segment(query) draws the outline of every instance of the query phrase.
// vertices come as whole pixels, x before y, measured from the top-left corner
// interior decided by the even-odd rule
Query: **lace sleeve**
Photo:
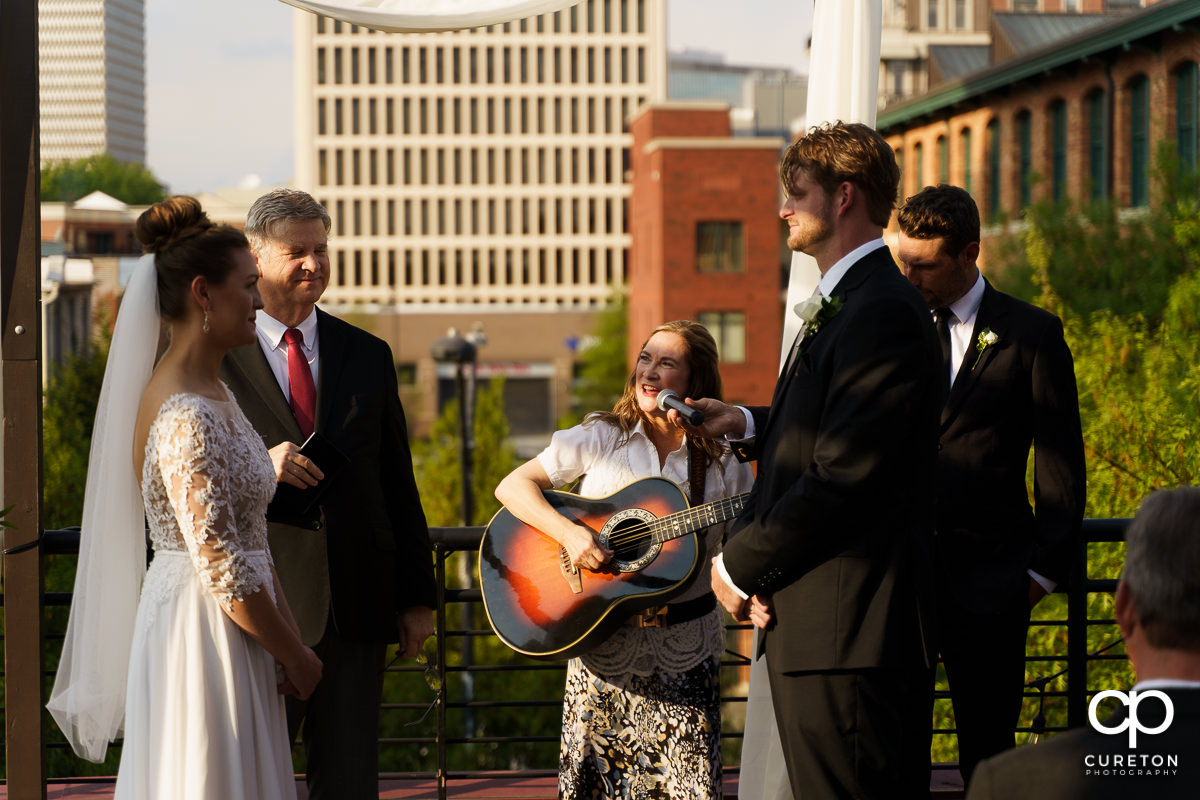
[[[230,487],[231,470],[228,458],[229,449],[228,435],[222,436],[221,423],[209,407],[196,403],[164,411],[159,417],[154,453],[168,499],[169,512],[202,580],[226,609],[262,588],[263,576],[248,564],[238,533]]]

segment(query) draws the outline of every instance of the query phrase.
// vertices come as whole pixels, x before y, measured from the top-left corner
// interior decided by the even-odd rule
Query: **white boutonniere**
[[[978,335],[975,345],[978,355],[976,360],[972,366],[972,370],[977,366],[985,350],[999,341],[999,336],[988,328],[984,328]]]
[[[803,339],[806,339],[817,332],[821,326],[830,320],[840,311],[844,304],[840,297],[825,298],[819,294],[815,294],[794,306],[794,311],[803,322],[805,326]]]

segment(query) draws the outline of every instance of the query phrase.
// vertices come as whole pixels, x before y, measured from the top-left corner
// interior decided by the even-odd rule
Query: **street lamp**
[[[475,371],[477,352],[476,345],[460,335],[456,329],[451,328],[446,336],[436,340],[431,347],[431,354],[436,362],[455,366],[456,389],[459,401],[459,447],[461,474],[461,501],[460,524],[465,527],[472,524],[472,487],[474,432]]]
[[[481,323],[476,323],[471,334],[464,338],[452,327],[446,336],[438,339],[431,345],[431,355],[437,363],[454,365],[459,408],[459,449],[461,473],[461,499],[460,524],[465,527],[472,525],[473,507],[473,468],[475,388],[477,349],[486,342]],[[472,638],[466,635],[461,642],[462,663],[468,667],[474,663]],[[469,704],[474,698],[473,674],[465,670],[462,674],[464,700]],[[463,628],[470,631],[474,626],[473,605],[463,604]],[[475,733],[475,718],[473,710],[467,706],[464,710],[463,722],[466,730]],[[469,584],[469,566],[464,558],[459,563],[461,571],[459,577],[463,585]],[[443,651],[438,658],[445,658]]]

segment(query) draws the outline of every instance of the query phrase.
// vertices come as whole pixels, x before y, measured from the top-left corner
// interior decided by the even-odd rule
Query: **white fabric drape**
[[[738,800],[792,800],[790,783],[774,713],[765,656],[753,661],[750,674],[739,775]],[[755,628],[751,653],[757,653],[761,632]]]
[[[145,519],[138,478],[133,464],[134,430],[141,395],[151,376],[159,338],[160,320],[157,308],[157,278],[153,254],[141,257],[127,286],[116,322],[95,419],[86,482],[79,557],[68,626],[55,683],[47,707],[78,755],[94,762],[103,761],[108,744],[123,728],[127,674],[137,605],[146,567]]]
[[[534,16],[559,10],[577,4],[582,0],[280,0],[290,5],[332,18],[382,31],[414,33],[453,30],[486,26]]]
[[[808,92],[805,124],[809,127],[835,121],[860,122],[874,126],[877,114],[882,4],[877,0],[816,0],[813,13]],[[804,253],[794,253],[792,259],[780,360],[781,368],[801,322],[790,310],[812,293],[820,277],[815,261]]]

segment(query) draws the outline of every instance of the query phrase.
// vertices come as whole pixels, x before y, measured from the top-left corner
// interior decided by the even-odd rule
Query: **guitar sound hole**
[[[614,556],[609,565],[614,571],[628,573],[642,570],[655,560],[662,547],[662,543],[655,543],[654,528],[656,518],[649,511],[639,508],[632,508],[620,511],[613,515],[601,530],[599,538],[604,546],[614,552]]]
[[[610,546],[613,550],[615,559],[624,562],[637,561],[649,551],[651,543],[651,536],[647,533],[645,524],[639,520],[632,519],[624,521],[615,527],[611,533],[609,539]]]

